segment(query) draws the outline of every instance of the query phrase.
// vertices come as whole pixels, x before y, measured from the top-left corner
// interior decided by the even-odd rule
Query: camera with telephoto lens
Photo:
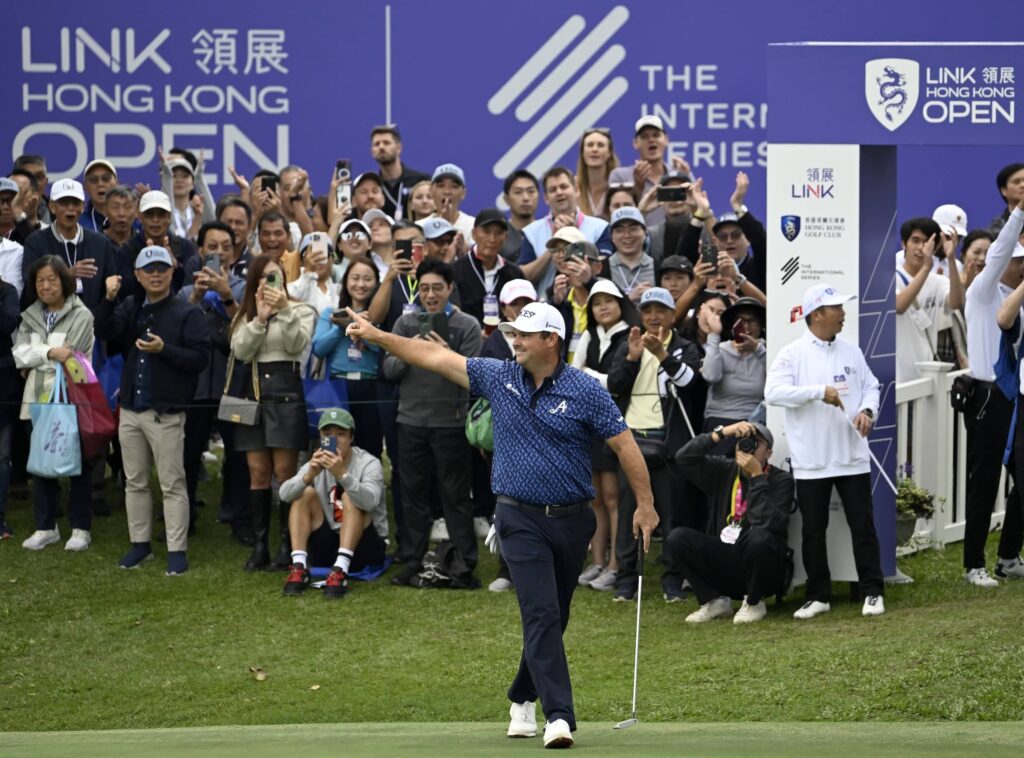
[[[752,436],[740,438],[737,444],[738,449],[744,453],[751,454],[757,449],[757,439]]]

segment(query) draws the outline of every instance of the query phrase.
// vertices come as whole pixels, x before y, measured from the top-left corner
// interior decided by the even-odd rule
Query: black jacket
[[[202,310],[170,294],[154,307],[148,328],[165,342],[163,351],[148,356],[151,382],[150,391],[153,407],[158,413],[177,412],[191,404],[195,395],[198,376],[205,369],[210,358],[210,341],[209,332]],[[124,354],[125,358],[120,387],[121,398],[134,397],[140,352],[134,342],[145,333],[147,326],[140,317],[143,300],[130,296],[119,303],[104,298],[95,312],[95,336],[105,340],[116,340],[125,346]]]
[[[96,275],[90,279],[82,279],[83,291],[78,294],[80,300],[95,314],[97,307],[105,297],[106,290],[105,279],[119,272],[116,267],[116,251],[113,244],[106,235],[83,229],[83,238],[74,256],[69,260],[63,241],[58,240],[53,229],[48,227],[31,233],[25,241],[22,265],[23,278],[26,283],[29,279],[29,271],[33,263],[45,255],[54,255],[62,259],[70,266],[73,260],[93,259],[98,270]],[[29,306],[27,300],[29,287],[24,286],[21,303],[22,310]]]
[[[700,434],[676,453],[675,459],[683,475],[707,495],[709,506],[709,518],[706,531],[716,536],[725,526],[732,509],[732,489],[739,469],[735,459],[707,454],[714,445],[710,434]],[[791,474],[771,465],[765,474],[750,479],[741,474],[741,483],[746,493],[747,511],[742,523],[741,538],[752,527],[764,528],[785,543],[788,539],[788,525],[794,502],[794,482]]]
[[[117,271],[122,277],[122,284],[118,299],[122,300],[129,296],[144,297],[144,292],[135,277],[134,266],[138,254],[146,245],[145,232],[137,233],[117,251]],[[184,286],[193,282],[185,280],[186,267],[197,254],[197,249],[191,241],[167,232],[171,251],[177,263],[172,274],[171,294],[175,294]],[[190,267],[192,271],[199,269]]]
[[[740,272],[763,292],[766,291],[766,272],[767,238],[765,227],[749,210],[741,216],[737,222],[750,244],[751,254],[737,267]],[[695,265],[700,261],[700,244],[703,227],[690,224],[686,228],[680,240],[676,254],[686,257]]]
[[[475,318],[482,324],[484,319],[483,304],[486,293],[483,267],[476,258],[474,252],[470,251],[467,255],[462,256],[452,264],[453,276],[460,295],[460,309]],[[498,296],[504,284],[514,279],[524,278],[522,270],[515,264],[505,262],[496,273],[493,295]]]

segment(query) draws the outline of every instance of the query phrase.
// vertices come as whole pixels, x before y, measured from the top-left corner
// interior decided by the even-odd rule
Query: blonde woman
[[[620,164],[615,152],[610,129],[595,127],[585,131],[580,142],[576,174],[578,193],[578,204],[581,211],[587,215],[598,217],[603,215],[610,173]]]

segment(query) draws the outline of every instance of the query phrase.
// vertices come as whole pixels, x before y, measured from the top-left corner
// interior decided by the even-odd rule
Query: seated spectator
[[[579,154],[577,164],[577,187],[580,210],[588,216],[601,217],[604,211],[604,202],[609,183],[609,176],[619,163],[615,150],[610,130],[597,127],[584,130],[579,146]]]
[[[597,379],[606,389],[613,359],[622,343],[628,338],[631,327],[639,325],[639,317],[631,301],[610,280],[599,280],[593,284],[586,302],[586,327],[573,356],[572,365]],[[618,572],[618,563],[615,552],[616,537],[618,526],[618,461],[602,441],[595,438],[592,449],[592,476],[595,495],[592,505],[597,521],[597,526],[590,544],[592,561],[579,577],[579,584],[603,591],[613,590]]]
[[[789,473],[768,463],[772,453],[773,435],[760,423],[739,422],[696,437],[676,453],[676,460],[684,476],[696,484],[707,496],[712,508],[712,528],[707,532],[683,526],[669,533],[665,548],[672,564],[678,567],[693,589],[701,608],[686,617],[687,623],[700,623],[733,615],[732,598],[743,599],[741,607],[733,618],[734,624],[756,622],[766,617],[765,596],[786,592],[792,576],[792,551],[787,547],[789,515],[793,504],[794,482]],[[714,456],[712,449],[719,446],[723,439],[740,439],[732,457]]]
[[[706,350],[701,367],[701,375],[708,385],[708,394],[702,431],[707,432],[716,427],[749,419],[763,400],[766,371],[766,350],[764,338],[765,307],[752,298],[741,298],[720,316],[709,311],[707,322],[710,329],[705,346]],[[730,455],[736,440],[730,438],[712,451],[716,454]]]
[[[656,285],[656,273],[654,260],[644,252],[646,229],[644,217],[637,208],[625,207],[614,212],[610,223],[612,241],[615,247],[615,251],[608,261],[610,278],[633,303],[639,302],[643,293]]]
[[[282,592],[289,597],[302,594],[310,583],[309,567],[333,564],[324,587],[324,598],[341,599],[348,591],[348,576],[369,566],[383,565],[386,557],[387,516],[382,464],[379,459],[353,444],[355,425],[352,415],[344,409],[333,408],[324,410],[319,419],[320,446],[292,478],[282,483],[280,489],[281,501],[293,504],[289,516],[292,561]]]
[[[30,420],[29,405],[53,394],[57,363],[65,364],[75,350],[91,357],[94,342],[93,317],[86,305],[75,295],[75,278],[65,262],[56,256],[45,255],[33,263],[26,276],[24,298],[29,304],[22,314],[12,353],[16,367],[27,372],[22,401],[20,419]],[[33,475],[33,501],[36,529],[22,544],[25,549],[38,550],[61,540],[56,520],[59,508],[60,484],[58,480]],[[80,474],[70,478],[69,510],[72,531],[65,550],[80,551],[87,549],[91,542],[91,462],[83,458]],[[9,470],[9,440],[7,460],[0,464]]]
[[[119,295],[123,299],[131,295],[139,299],[144,298],[144,289],[134,276],[134,264],[140,253],[146,246],[153,245],[162,247],[170,252],[174,261],[171,279],[172,294],[177,293],[186,282],[186,272],[198,271],[198,263],[191,262],[196,256],[196,248],[191,239],[179,236],[171,230],[172,216],[172,207],[170,199],[160,191],[150,191],[142,195],[139,206],[142,229],[117,251],[118,273],[124,283]]]
[[[699,358],[696,346],[674,333],[672,326],[674,304],[667,290],[654,287],[646,291],[640,302],[640,312],[643,329],[632,327],[626,341],[616,350],[608,377],[608,388],[622,411],[627,425],[640,445],[650,474],[652,491],[662,527],[667,534],[673,524],[673,485],[675,474],[669,464],[677,450],[691,438],[690,422],[686,421],[679,393],[692,383],[699,369]],[[635,498],[624,476],[620,476],[617,542],[615,547],[619,566],[614,601],[631,601],[635,599],[638,583],[636,566],[637,546],[631,527],[636,504]],[[661,579],[665,599],[670,602],[682,600],[682,578],[667,570]]]
[[[5,518],[12,473],[11,454],[21,382],[12,351],[14,333],[18,326],[20,314],[19,307],[19,294],[15,287],[0,277],[0,541],[10,539],[14,533],[7,524]]]
[[[170,252],[161,246],[144,247],[135,261],[135,276],[142,288],[143,296],[129,296],[116,304],[122,284],[120,275],[110,276],[106,282],[106,296],[96,311],[96,336],[104,340],[119,340],[126,348],[120,387],[120,416],[118,434],[121,444],[126,485],[125,498],[131,548],[119,561],[120,567],[134,569],[152,557],[151,540],[153,509],[149,480],[151,466],[155,465],[161,490],[168,552],[166,575],[181,575],[189,569],[186,555],[189,510],[184,461],[185,411],[194,399],[198,376],[210,361],[210,336],[201,309],[172,296],[172,271],[175,264]]]
[[[299,255],[302,262],[301,273],[297,279],[288,283],[287,288],[289,296],[296,301],[303,302],[313,307],[318,314],[325,308],[332,307],[337,302],[340,284],[333,281],[334,269],[332,265],[333,248],[325,233],[313,232],[303,237],[299,247]]]

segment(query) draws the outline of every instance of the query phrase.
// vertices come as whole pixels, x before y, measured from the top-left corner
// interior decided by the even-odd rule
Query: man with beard
[[[372,128],[370,137],[372,155],[379,167],[379,174],[382,180],[381,188],[384,196],[383,212],[398,222],[405,217],[405,208],[411,190],[417,183],[431,179],[428,175],[405,166],[401,160],[403,145],[400,133],[396,125],[383,125]]]

